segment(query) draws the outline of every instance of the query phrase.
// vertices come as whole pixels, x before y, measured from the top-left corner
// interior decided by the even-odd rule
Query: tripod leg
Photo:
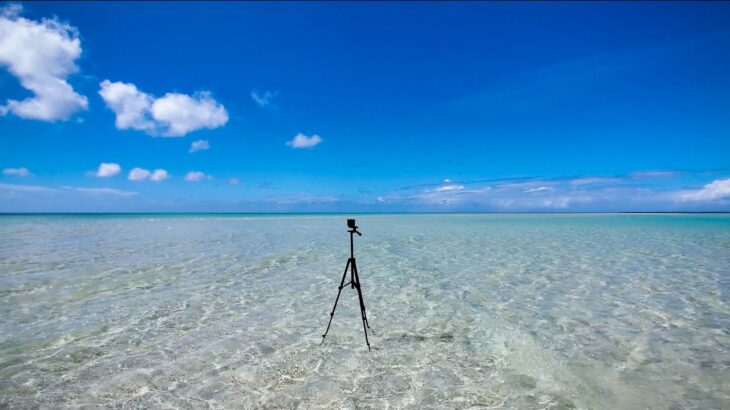
[[[354,276],[353,280],[356,282],[355,286],[358,293],[361,311],[361,317],[363,324],[363,328],[365,336],[367,346],[369,351],[371,350],[368,338],[367,330],[369,327],[366,316],[364,302],[361,290],[360,282],[359,281],[359,277],[355,263],[353,261],[352,271],[353,269]]]
[[[341,292],[342,288],[344,287],[344,283],[347,273],[348,268],[349,268],[352,261],[351,259],[348,259],[342,278],[341,283],[338,289],[338,293],[334,304],[326,330],[322,337],[323,337],[322,344],[329,330],[335,311]],[[354,263],[353,266],[354,268]]]
[[[376,333],[370,328],[368,319],[367,318],[365,306],[363,297],[359,287],[360,283],[359,278],[359,274],[357,270],[356,266],[353,262],[354,275],[358,285],[358,291],[360,300],[361,308],[361,312],[368,329],[374,334]]]

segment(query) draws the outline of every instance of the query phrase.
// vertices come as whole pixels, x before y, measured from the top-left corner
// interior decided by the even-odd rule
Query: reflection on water
[[[0,216],[0,407],[69,406],[304,408],[634,408],[730,408],[730,217],[721,215],[372,215],[357,217],[364,237],[356,238],[356,255],[373,335],[369,354],[363,338],[356,292],[345,288],[326,342],[319,345],[349,252],[345,216]]]

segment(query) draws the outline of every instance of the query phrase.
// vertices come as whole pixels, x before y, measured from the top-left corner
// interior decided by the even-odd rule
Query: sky
[[[152,3],[30,2],[0,4],[0,212],[505,212],[730,211],[730,2],[464,3],[275,3]]]

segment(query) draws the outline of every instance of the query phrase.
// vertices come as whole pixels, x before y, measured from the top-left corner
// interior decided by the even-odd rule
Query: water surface
[[[0,216],[0,408],[114,406],[158,408],[534,408],[730,408],[730,215],[483,215],[358,215],[363,236],[356,239],[356,252],[370,324],[378,335],[371,337],[372,352],[365,347],[355,291],[345,289],[326,343],[319,345],[349,252],[344,215],[106,215]]]

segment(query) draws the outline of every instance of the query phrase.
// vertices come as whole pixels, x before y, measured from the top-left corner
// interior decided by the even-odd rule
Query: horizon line
[[[190,211],[185,212],[171,211],[130,211],[110,212],[106,211],[92,212],[84,211],[76,212],[73,211],[69,212],[0,212],[0,216],[19,216],[42,215],[399,215],[416,214],[423,215],[494,214],[574,214],[730,214],[730,211],[475,211],[453,212],[441,212],[437,211],[429,212],[408,211],[398,212],[389,212],[385,211],[381,212],[244,212]]]

